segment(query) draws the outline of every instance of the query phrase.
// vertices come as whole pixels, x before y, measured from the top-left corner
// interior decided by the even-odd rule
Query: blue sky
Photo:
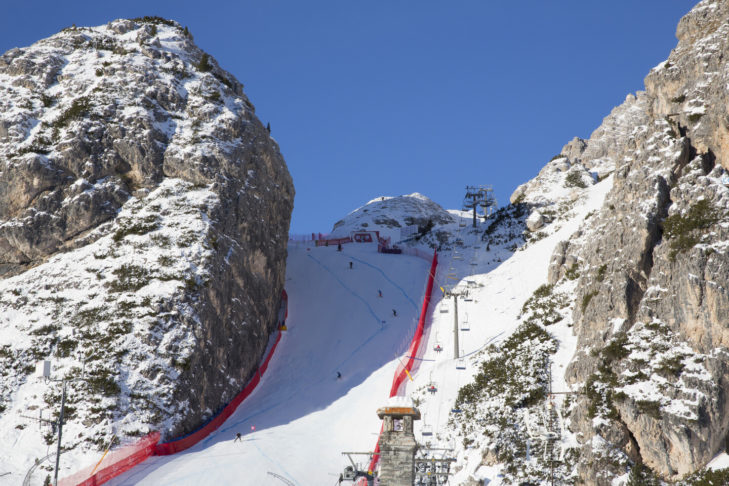
[[[100,25],[114,18],[158,15],[187,24],[197,43],[243,83],[263,123],[270,123],[292,175],[297,192],[291,232],[327,231],[345,214],[377,196],[421,192],[447,208],[459,208],[466,184],[492,184],[499,204],[506,204],[513,189],[530,178],[575,135],[586,139],[613,107],[621,103],[627,94],[643,88],[643,79],[651,68],[666,58],[676,43],[674,35],[677,22],[696,2],[680,0],[549,1],[373,1],[181,1],[30,1],[6,3],[0,23],[0,51],[28,45],[69,25]]]

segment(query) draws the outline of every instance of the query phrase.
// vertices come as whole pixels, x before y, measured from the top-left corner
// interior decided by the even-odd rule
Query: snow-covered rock
[[[537,210],[534,210],[529,216],[526,220],[526,225],[529,231],[535,231],[543,227],[545,222],[544,216]]]
[[[88,450],[105,447],[114,434],[123,443],[156,428],[167,439],[192,430],[231,399],[250,378],[274,328],[284,280],[286,243],[294,188],[276,143],[257,119],[240,83],[193,43],[191,35],[175,22],[157,18],[113,21],[101,27],[73,27],[25,48],[13,49],[0,56],[0,272],[5,278],[0,281],[0,440],[5,446],[0,457],[0,471],[23,472],[57,439],[47,429],[43,438],[23,415],[58,414],[60,384],[43,382],[31,374],[37,360],[52,359],[54,377],[83,377],[69,384],[63,446],[70,449],[61,464],[71,469]]]
[[[421,242],[435,246],[448,243],[448,235],[452,226],[462,219],[457,215],[451,214],[429,198],[419,193],[394,197],[383,196],[373,199],[363,206],[354,210],[341,220],[334,224],[331,237],[345,237],[356,231],[379,231],[382,237],[389,238],[394,242],[399,242],[403,240],[412,240],[414,236],[420,234],[419,241],[425,236]]]

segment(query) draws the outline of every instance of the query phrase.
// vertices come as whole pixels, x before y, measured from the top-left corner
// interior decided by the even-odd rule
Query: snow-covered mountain
[[[355,231],[379,231],[382,237],[389,238],[394,242],[398,242],[402,240],[412,240],[416,235],[418,241],[425,236],[424,242],[428,242],[433,246],[449,243],[449,237],[454,225],[459,221],[459,216],[450,213],[424,195],[416,193],[394,197],[384,196],[373,199],[363,206],[354,210],[334,225],[331,236],[335,238],[348,236]]]
[[[277,145],[256,117],[240,83],[197,47],[187,29],[172,21],[149,16],[133,20],[117,20],[98,27],[72,27],[28,47],[11,50],[0,56],[0,275],[0,442],[0,470],[12,484],[57,442],[54,432],[25,417],[54,418],[60,411],[61,383],[43,381],[33,374],[36,361],[52,360],[54,379],[69,378],[63,439],[62,476],[88,462],[88,456],[114,442],[124,444],[154,429],[168,439],[193,430],[240,391],[254,371],[276,325],[284,279],[286,242],[294,188]]]
[[[347,236],[355,230],[378,231],[403,248],[440,249],[436,291],[416,365],[400,393],[423,412],[415,430],[422,452],[455,457],[450,485],[577,484],[617,486],[647,484],[729,484],[726,438],[729,434],[729,257],[729,152],[726,116],[729,48],[729,0],[704,0],[679,22],[677,49],[646,77],[646,91],[629,95],[587,140],[575,138],[532,179],[514,190],[510,203],[473,228],[468,213],[445,210],[420,194],[375,199],[336,222],[331,237]],[[70,371],[95,343],[64,344],[101,329],[114,337],[104,352],[120,352],[115,369],[132,372],[100,375],[101,391],[120,383],[120,392],[89,407],[76,403],[77,413],[90,414],[113,403],[114,410],[140,399],[125,387],[163,391],[148,400],[172,421],[187,409],[201,410],[201,404],[163,398],[174,372],[186,376],[185,343],[206,340],[196,319],[207,307],[176,297],[217,281],[238,254],[257,282],[277,279],[266,250],[237,249],[250,241],[212,230],[221,223],[215,208],[237,198],[220,192],[221,179],[209,184],[169,177],[120,202],[112,221],[82,235],[70,252],[36,257],[15,239],[6,272],[19,274],[1,281],[5,346],[3,350],[9,406],[0,419],[0,433],[16,447],[41,447],[26,422],[17,422],[26,402],[40,403],[41,383],[28,380],[24,362],[55,352]],[[279,478],[301,485],[332,484],[347,462],[341,451],[374,448],[378,427],[374,409],[386,401],[392,374],[403,357],[418,308],[425,264],[409,255],[377,254],[376,245],[352,243],[338,249],[291,242],[287,271],[291,291],[290,328],[260,387],[217,432],[184,455],[151,459],[111,484],[219,484],[250,477],[257,484],[279,484]],[[103,437],[104,426],[128,430],[146,410],[136,409],[128,419],[83,425],[81,432]],[[266,198],[277,186],[244,178],[243,192]],[[177,25],[161,24],[156,32],[164,49],[166,35],[184,35]],[[253,118],[254,145],[269,139]],[[199,372],[231,364],[221,359],[192,369]],[[134,368],[138,355],[159,368]],[[207,161],[201,159],[188,171],[204,173]],[[57,329],[53,312],[73,323]],[[235,431],[247,432],[241,445],[233,442]],[[106,363],[86,363],[95,375]],[[217,309],[221,302],[210,296],[208,305]],[[170,170],[179,162],[171,151]],[[108,311],[114,318],[96,323]]]

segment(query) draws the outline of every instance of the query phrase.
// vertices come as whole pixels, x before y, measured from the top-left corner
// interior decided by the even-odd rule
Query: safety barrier
[[[413,256],[429,261],[433,258],[429,252],[416,248],[409,248],[405,247],[407,248],[402,248],[402,254]]]
[[[344,238],[337,238],[317,240],[316,242],[316,246],[332,246],[340,244],[352,243],[352,239],[349,237]]]
[[[70,476],[59,480],[59,486],[95,486],[100,485],[125,472],[147,459],[154,453],[155,447],[160,438],[160,433],[156,431],[144,437],[134,444],[130,445],[109,453],[97,465],[88,467]]]
[[[134,444],[110,453],[95,467],[89,467],[59,481],[59,486],[98,486],[131,469],[153,455],[169,455],[183,451],[196,444],[217,429],[255,389],[267,369],[271,359],[281,339],[282,331],[285,327],[285,320],[288,316],[288,295],[282,288],[282,302],[278,317],[278,332],[264,359],[253,378],[249,381],[241,392],[229,403],[197,430],[187,435],[169,442],[158,444],[160,437],[160,433],[156,431],[149,434]]]
[[[193,446],[209,435],[224,423],[233,413],[238,406],[251,394],[258,384],[267,369],[268,365],[281,338],[281,331],[279,331],[271,349],[254,376],[237,396],[217,414],[212,417],[209,421],[196,431],[178,439],[169,442],[156,445],[154,455],[169,455],[183,451]]]
[[[367,243],[378,242],[378,252],[383,247],[389,247],[391,239],[381,237],[379,231],[368,231],[362,230],[353,232],[350,236],[342,237],[331,237],[330,235],[321,233],[314,233],[303,235],[290,234],[288,240],[289,246],[304,247],[311,247],[330,246],[356,242],[357,243]]]
[[[416,329],[407,352],[407,362],[400,362],[394,376],[389,396],[397,396],[403,383],[407,378],[409,373],[412,369],[419,350],[424,332],[425,324],[429,307],[437,269],[438,261],[437,251],[434,251],[431,265],[420,315]],[[375,448],[373,456],[368,469],[371,472],[375,470],[379,461],[379,455],[380,449],[378,436],[378,441]],[[422,254],[422,250],[417,250]]]

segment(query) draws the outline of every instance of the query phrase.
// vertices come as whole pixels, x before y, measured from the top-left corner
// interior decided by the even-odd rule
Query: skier
[[[240,432],[237,432],[235,436],[234,442],[241,441],[242,441],[242,436]]]
[[[353,267],[353,263],[351,260],[349,263],[349,269],[352,269]]]
[[[338,243],[337,251],[341,252],[342,251],[342,247],[341,243]]]
[[[393,315],[395,317],[397,317],[397,311],[394,309],[392,309]]]
[[[378,289],[378,295],[381,299],[382,295],[382,291]]]
[[[341,376],[341,372],[337,371],[337,379],[341,379],[342,375]]]

